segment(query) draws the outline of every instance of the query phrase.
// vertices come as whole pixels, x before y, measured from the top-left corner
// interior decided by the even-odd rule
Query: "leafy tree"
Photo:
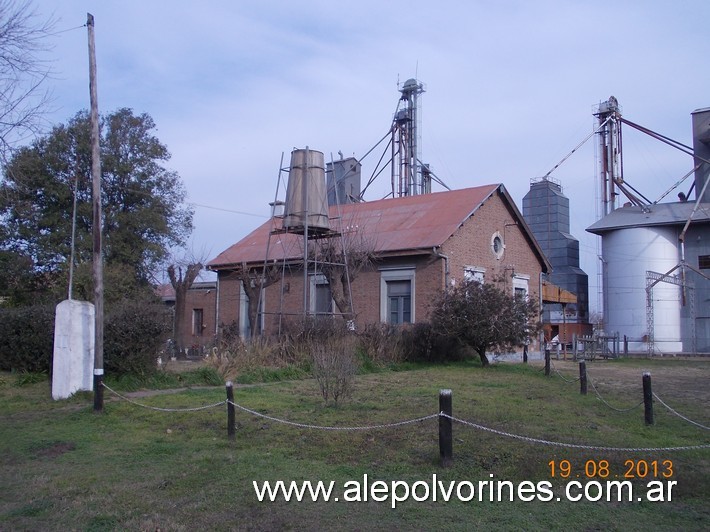
[[[50,99],[50,95],[43,87],[50,74],[50,63],[42,59],[42,54],[50,49],[47,42],[54,28],[54,20],[50,19],[43,20],[38,18],[29,1],[0,0],[0,158],[5,162],[16,143],[38,132],[42,124],[43,113]]]
[[[537,322],[539,315],[537,303],[527,298],[513,295],[493,283],[482,284],[474,280],[468,280],[446,290],[435,302],[432,309],[431,318],[432,325],[443,334],[457,338],[463,343],[476,350],[484,366],[489,366],[486,352],[509,350],[515,346],[522,345],[539,326]]]
[[[31,275],[32,264],[29,258],[13,252],[0,250],[0,307],[5,306],[11,307],[29,303],[32,299],[32,295],[36,288],[34,284],[40,280]]]
[[[76,188],[77,204],[75,250],[77,264],[90,262],[92,250],[91,156],[89,115],[83,110],[66,124],[57,126],[46,136],[19,150],[11,159],[0,187],[0,220],[4,228],[0,233],[0,248],[32,263],[35,276],[53,279],[52,286],[58,287],[65,283],[70,254],[73,201],[73,193]],[[131,109],[123,108],[102,118],[101,138],[102,170],[102,203],[104,218],[104,234],[103,251],[107,267],[129,270],[134,283],[146,285],[167,255],[169,247],[182,245],[192,230],[192,210],[184,205],[186,193],[178,174],[164,167],[171,155],[154,134],[155,124],[148,114],[135,115]]]

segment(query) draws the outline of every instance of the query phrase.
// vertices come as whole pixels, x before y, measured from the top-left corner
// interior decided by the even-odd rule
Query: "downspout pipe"
[[[448,288],[450,275],[449,259],[448,255],[444,254],[440,252],[440,247],[436,246],[432,248],[433,255],[444,260],[445,270],[445,288]]]
[[[215,331],[214,329],[215,338],[219,338],[220,325],[219,327],[220,321],[220,295],[221,297],[220,288],[220,277],[217,273],[216,289],[215,300]]]

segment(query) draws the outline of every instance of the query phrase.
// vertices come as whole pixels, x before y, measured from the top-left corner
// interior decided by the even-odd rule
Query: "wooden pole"
[[[583,396],[587,394],[587,383],[586,362],[583,360],[579,362],[580,387],[580,392]]]
[[[448,389],[442,389],[439,393],[439,412],[446,415],[439,415],[439,438],[440,460],[441,466],[446,467],[452,464],[453,452],[452,419],[445,416],[452,416],[452,390]]]
[[[228,437],[231,441],[235,439],[235,415],[234,398],[233,385],[232,381],[228,381],[226,384],[227,403],[228,423]]]
[[[90,112],[91,134],[91,158],[93,214],[93,266],[95,321],[94,370],[94,411],[100,413],[103,409],[103,377],[104,373],[103,356],[104,325],[103,292],[102,235],[101,181],[100,145],[98,107],[94,28],[94,16],[87,12],[87,18],[89,57]]]
[[[544,352],[545,360],[545,368],[544,372],[545,376],[549,376],[550,374],[550,350],[548,345],[546,344]]]
[[[651,376],[650,372],[644,372],[642,377],[643,385],[644,414],[646,424],[650,425],[654,424],[653,403],[653,397],[651,380]]]

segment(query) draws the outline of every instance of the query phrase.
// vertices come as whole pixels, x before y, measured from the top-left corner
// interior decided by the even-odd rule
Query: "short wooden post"
[[[104,372],[103,368],[99,369],[94,369],[93,383],[94,391],[94,412],[99,413],[103,412],[104,398],[104,393],[103,378]]]
[[[233,384],[231,380],[226,383],[227,407],[228,418],[227,422],[228,426],[228,437],[231,441],[235,439],[235,414],[234,399]]]
[[[548,346],[546,344],[545,351],[545,376],[549,376],[550,374],[550,350]]]
[[[651,376],[650,372],[644,372],[642,377],[643,383],[644,414],[646,424],[650,425],[654,424],[653,405],[653,397],[651,380]]]
[[[586,362],[583,360],[579,362],[580,387],[580,392],[583,396],[587,394],[587,383]]]
[[[450,416],[452,416],[452,390],[448,389],[442,389],[439,393],[439,436],[440,462],[442,467],[447,467],[452,463],[453,453],[453,445],[452,426],[453,422]]]
[[[523,363],[527,364],[528,362],[528,345],[526,341],[523,346]]]

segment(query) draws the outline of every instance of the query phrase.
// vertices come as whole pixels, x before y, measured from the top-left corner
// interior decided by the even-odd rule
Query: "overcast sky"
[[[414,76],[424,83],[426,91],[422,96],[422,158],[447,185],[453,189],[503,182],[520,208],[532,178],[543,176],[594,129],[593,107],[615,95],[625,118],[691,146],[691,111],[710,106],[709,0],[484,1],[306,0],[299,1],[61,0],[37,0],[37,12],[58,18],[57,30],[53,49],[55,110],[52,123],[64,122],[89,103],[86,13],[94,14],[100,113],[107,113],[125,106],[154,117],[159,138],[173,154],[168,166],[180,174],[195,208],[195,229],[189,247],[212,258],[267,219],[269,202],[275,198],[281,155],[288,162],[290,150],[307,146],[338,158],[337,151],[360,158],[387,133],[400,95],[399,84]],[[594,139],[583,146],[550,176],[560,181],[571,203],[573,235],[580,240],[583,268],[590,276],[590,304],[595,308],[598,294],[596,237],[585,232],[599,212]],[[623,129],[625,178],[654,201],[692,168],[692,158],[629,128]],[[389,175],[383,174],[368,191],[366,199],[379,199],[390,191]],[[381,152],[381,148],[363,160],[364,180],[372,173]],[[688,191],[690,179],[679,190]]]

